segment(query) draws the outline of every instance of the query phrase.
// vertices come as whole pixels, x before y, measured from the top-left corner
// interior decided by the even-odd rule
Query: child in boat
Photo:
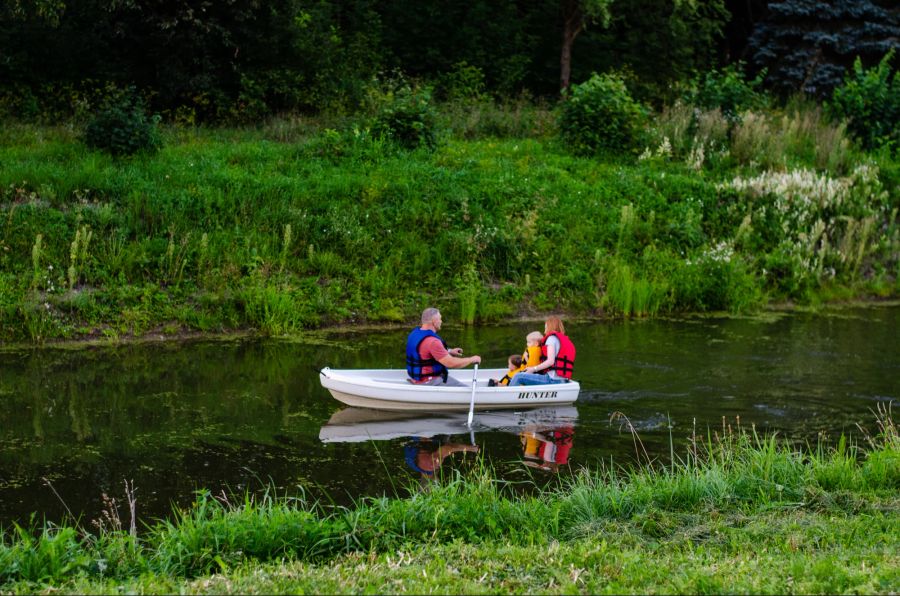
[[[522,356],[518,354],[509,355],[508,362],[508,366],[509,372],[502,378],[498,381],[493,379],[489,380],[489,386],[507,385],[512,377],[514,375],[522,369],[522,362],[523,364]]]
[[[513,376],[529,367],[538,365],[540,362],[541,352],[540,343],[544,336],[539,331],[532,331],[526,337],[526,348],[522,355],[517,358],[518,365],[513,367],[514,356],[510,356],[509,361],[509,371],[500,381],[491,380],[488,386],[504,385],[508,385]]]

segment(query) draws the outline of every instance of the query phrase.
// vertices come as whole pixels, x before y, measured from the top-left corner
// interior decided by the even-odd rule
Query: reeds
[[[669,288],[667,283],[636,276],[627,264],[620,262],[616,262],[607,278],[603,303],[614,312],[626,317],[638,317],[653,316],[659,312],[668,293]]]

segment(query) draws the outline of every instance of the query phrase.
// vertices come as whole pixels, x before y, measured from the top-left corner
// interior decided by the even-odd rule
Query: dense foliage
[[[159,116],[148,116],[140,100],[127,96],[111,102],[98,112],[85,126],[85,142],[88,147],[100,149],[119,156],[132,155],[140,151],[152,152],[158,149],[161,143],[161,138],[157,127]]]
[[[900,6],[894,0],[791,0],[769,3],[766,17],[756,27],[749,42],[753,65],[758,69],[767,69],[767,82],[781,94],[800,91],[826,99],[841,82],[856,58],[860,57],[866,66],[874,65],[892,48],[897,48],[900,37]]]
[[[614,75],[595,75],[582,84],[574,85],[570,88],[568,97],[561,107],[560,128],[564,139],[576,152],[588,154],[603,151],[612,153],[633,151],[637,146],[646,117],[645,109],[632,98],[622,78]]]
[[[848,120],[850,131],[869,149],[887,145],[894,149],[900,147],[900,70],[895,70],[890,67],[894,54],[892,49],[876,67],[867,70],[863,68],[860,59],[855,62],[852,73],[847,76],[843,85],[834,91],[832,107],[835,116]]]
[[[353,111],[363,104],[372,78],[393,70],[430,83],[440,83],[463,64],[481,74],[486,91],[503,97],[525,92],[554,97],[559,91],[560,39],[567,2],[552,0],[534,2],[479,0],[457,4],[433,0],[411,2],[280,0],[262,3],[250,0],[154,2],[143,0],[89,0],[81,2],[21,0],[0,8],[0,115],[50,122],[95,110],[102,102],[101,89],[136,86],[166,120],[187,123],[215,121],[252,122],[282,111]],[[632,73],[637,92],[646,99],[665,96],[671,83],[714,65],[717,41],[728,15],[721,0],[700,3],[680,0],[643,0],[612,4],[607,27],[589,26],[572,45],[574,82],[614,67]]]
[[[0,115],[50,122],[95,111],[110,91],[135,85],[166,120],[187,123],[218,121],[249,123],[282,112],[354,111],[362,106],[373,80],[394,71],[438,88],[462,74],[483,86],[483,91],[503,98],[523,93],[556,98],[561,78],[582,83],[595,72],[620,72],[637,98],[655,105],[677,97],[677,85],[710,70],[745,58],[756,72],[767,71],[766,84],[780,92],[802,91],[827,98],[858,55],[866,68],[875,64],[898,42],[900,11],[890,0],[795,0],[784,2],[718,0],[699,2],[692,0],[542,0],[538,2],[479,0],[457,4],[433,0],[378,2],[374,0],[278,0],[262,3],[251,0],[181,0],[165,3],[142,0],[15,0],[0,9]]]

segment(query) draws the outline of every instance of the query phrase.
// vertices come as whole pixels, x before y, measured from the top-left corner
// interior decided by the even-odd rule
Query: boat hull
[[[327,368],[320,370],[320,381],[336,400],[351,406],[394,411],[460,411],[469,409],[472,392],[473,370],[450,371],[450,375],[464,384],[460,387],[414,385],[408,382],[405,369],[335,370]],[[478,370],[475,393],[475,410],[482,410],[531,408],[552,405],[570,404],[576,401],[580,390],[579,384],[574,381],[560,384],[508,387],[488,387],[488,380],[501,378],[507,371],[503,369]]]
[[[439,435],[453,435],[468,431],[466,412],[425,413],[414,411],[392,411],[352,408],[346,408],[336,412],[320,430],[319,439],[325,443],[363,442],[373,440],[389,440],[407,437],[433,437]],[[509,410],[485,412],[474,418],[474,432],[489,431],[517,434],[530,431],[539,433],[542,429],[576,425],[578,417],[577,407],[570,406],[553,406],[515,411]]]

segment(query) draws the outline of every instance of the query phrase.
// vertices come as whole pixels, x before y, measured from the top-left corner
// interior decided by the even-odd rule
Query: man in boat
[[[407,369],[410,382],[414,384],[445,386],[467,386],[463,383],[448,376],[448,369],[463,368],[471,364],[480,364],[481,356],[462,357],[463,350],[459,347],[448,349],[446,342],[437,334],[442,324],[442,316],[437,308],[426,308],[422,313],[421,326],[415,328],[408,336],[406,348]]]
[[[404,457],[408,466],[420,474],[422,479],[434,479],[436,470],[441,467],[448,456],[459,452],[479,452],[479,447],[475,445],[442,442],[438,437],[429,438],[425,437],[410,437],[410,441],[404,446]]]
[[[514,376],[508,386],[552,384],[565,383],[571,379],[574,370],[575,346],[565,333],[564,325],[558,316],[550,316],[545,320],[544,336],[540,343],[541,351],[541,361],[538,365],[528,367]]]

